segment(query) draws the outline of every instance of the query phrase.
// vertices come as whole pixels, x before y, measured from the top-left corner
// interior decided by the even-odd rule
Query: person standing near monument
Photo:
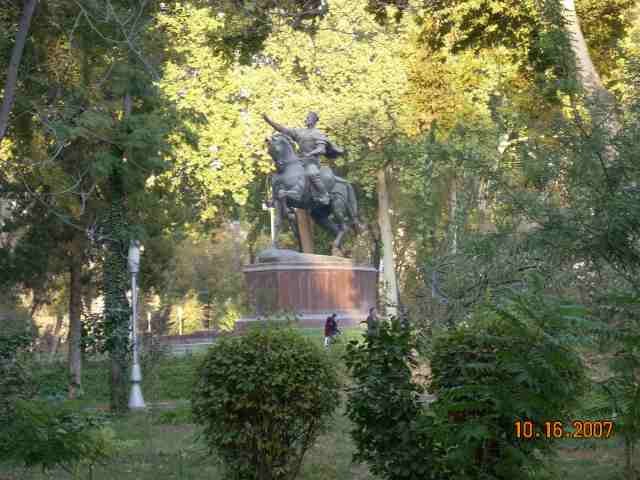
[[[334,313],[326,319],[324,329],[324,333],[325,337],[324,342],[324,346],[328,347],[332,340],[334,336],[340,333],[337,324],[337,315],[338,314]]]
[[[332,316],[330,316],[326,318],[324,328],[324,346],[328,348],[330,341],[331,337],[332,323]]]
[[[328,205],[330,202],[330,197],[320,177],[320,156],[323,155],[329,158],[336,158],[344,154],[344,151],[333,144],[326,135],[315,127],[319,119],[318,113],[310,112],[307,116],[305,122],[306,128],[291,128],[285,127],[273,121],[265,114],[262,115],[263,119],[273,128],[277,131],[289,137],[297,143],[302,155],[301,159],[304,165],[305,170],[305,174],[309,179],[312,186],[312,196],[315,201],[323,205]]]
[[[366,323],[367,327],[367,334],[372,335],[377,332],[378,324],[377,312],[376,307],[372,307],[369,309],[369,313],[365,321],[360,323]]]

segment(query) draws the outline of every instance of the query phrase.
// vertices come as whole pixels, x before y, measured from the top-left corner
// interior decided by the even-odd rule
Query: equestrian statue
[[[264,120],[278,132],[268,139],[268,151],[274,162],[276,170],[271,179],[273,205],[276,211],[276,216],[274,237],[277,241],[278,235],[283,219],[287,218],[299,242],[300,238],[294,211],[295,208],[307,210],[314,222],[334,236],[332,255],[343,255],[341,248],[344,236],[353,227],[356,233],[361,228],[358,218],[357,202],[353,186],[345,180],[335,175],[329,167],[319,165],[319,157],[323,155],[334,159],[345,152],[329,141],[326,135],[315,128],[319,118],[315,112],[310,112],[306,119],[306,128],[288,128],[280,125],[263,115]],[[300,154],[294,148],[294,142],[298,145]]]

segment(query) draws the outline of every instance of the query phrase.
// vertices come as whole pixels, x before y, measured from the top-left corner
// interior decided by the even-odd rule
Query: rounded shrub
[[[318,435],[326,427],[330,415],[339,404],[339,384],[333,363],[321,348],[290,327],[279,327],[265,324],[238,337],[224,337],[212,347],[200,368],[192,400],[194,419],[204,427],[204,436],[211,450],[218,455],[226,466],[227,478],[242,480],[290,480],[297,476],[305,453]]]

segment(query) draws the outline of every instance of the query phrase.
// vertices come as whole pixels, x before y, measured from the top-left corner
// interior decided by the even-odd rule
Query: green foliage
[[[125,259],[130,237],[148,240],[152,254],[178,230],[175,215],[179,204],[162,185],[149,183],[169,168],[168,133],[175,125],[172,104],[164,99],[155,84],[162,42],[154,26],[158,5],[138,4],[118,0],[105,2],[79,2],[72,7],[66,2],[50,2],[39,7],[31,28],[20,77],[20,86],[16,106],[20,110],[47,111],[46,115],[29,115],[22,121],[12,122],[10,152],[13,157],[29,159],[19,166],[3,157],[3,169],[9,173],[0,180],[10,193],[7,197],[11,208],[7,230],[21,240],[9,257],[13,282],[45,296],[50,277],[63,277],[72,261],[78,262],[81,273],[104,274],[105,285],[102,292],[105,297],[104,327],[95,331],[105,335],[100,344],[113,355],[114,409],[126,409],[126,358],[128,347],[129,307],[125,297],[128,284]],[[93,268],[85,267],[90,252]],[[3,242],[3,247],[13,251],[11,242]],[[152,276],[144,280],[153,286]],[[186,126],[179,133],[189,132]]]
[[[580,0],[575,3],[582,27],[587,42],[590,47],[590,53],[601,74],[608,80],[608,85],[614,85],[620,81],[616,77],[614,69],[616,63],[628,58],[628,54],[619,48],[621,40],[625,38],[629,30],[637,27],[637,3],[633,0],[615,0],[605,2],[601,0]]]
[[[103,428],[104,420],[98,416],[80,414],[61,405],[48,402],[19,400],[16,404],[15,416],[9,427],[0,438],[0,459],[23,462],[26,467],[40,466],[44,471],[58,466],[70,470],[81,461],[91,464],[91,465],[102,461],[110,456],[114,448],[111,433]]]
[[[625,293],[612,293],[600,299],[601,307],[616,319],[610,327],[606,344],[614,350],[609,365],[610,373],[605,379],[595,384],[592,394],[601,401],[594,403],[588,413],[595,418],[610,418],[615,421],[616,433],[622,435],[625,443],[627,470],[632,475],[634,459],[632,452],[640,439],[640,336],[639,332],[640,320],[639,299],[637,294]]]
[[[368,335],[363,343],[350,342],[346,359],[354,379],[348,402],[348,414],[355,425],[352,435],[358,448],[356,458],[369,464],[373,472],[387,479],[416,478],[484,478],[502,479],[519,478],[542,467],[540,455],[551,451],[552,442],[543,439],[523,440],[515,437],[514,421],[529,419],[539,424],[550,419],[568,420],[586,385],[584,368],[575,347],[578,342],[576,337],[568,334],[582,318],[578,307],[556,303],[532,293],[528,296],[515,296],[510,302],[479,312],[455,328],[440,333],[434,340],[430,354],[431,380],[429,391],[435,400],[425,405],[427,399],[415,373],[418,342],[413,331],[400,321],[382,322],[378,335]]]
[[[530,419],[540,426],[549,419],[568,420],[586,386],[585,369],[575,347],[579,343],[573,333],[579,320],[579,308],[550,301],[540,296],[530,294],[516,296],[509,302],[480,313],[470,320],[470,325],[461,325],[435,338],[431,360],[432,382],[429,388],[439,399],[431,406],[441,420],[449,419],[442,427],[448,444],[453,448],[447,452],[447,461],[451,469],[474,478],[482,474],[490,478],[514,478],[526,471],[541,467],[537,453],[551,452],[552,442],[543,438],[528,440],[515,437],[514,421]]]
[[[339,404],[339,385],[333,365],[320,347],[291,328],[265,324],[263,328],[254,328],[241,337],[223,338],[212,347],[201,367],[192,400],[195,421],[204,426],[204,436],[210,448],[222,458],[227,468],[227,478],[243,480],[256,479],[274,479],[293,480],[298,474],[304,455],[327,424],[327,419]]]
[[[162,359],[155,367],[157,374],[157,388],[156,395],[158,399],[176,400],[190,398],[197,378],[197,370],[202,360],[202,356],[194,355],[193,356],[175,357],[167,357]],[[144,378],[143,380],[143,388],[145,387]]]
[[[420,402],[420,397],[424,392],[424,388],[412,380],[412,367],[416,365],[413,353],[417,345],[415,333],[396,318],[389,322],[382,322],[377,335],[367,335],[363,343],[353,340],[347,345],[346,363],[355,382],[349,390],[347,414],[354,425],[351,434],[356,444],[355,460],[366,462],[373,473],[389,480],[412,479],[432,479],[443,478],[440,458],[444,453],[433,436],[433,418],[426,415]]]
[[[409,193],[414,205],[422,205],[421,199],[428,201],[424,214],[409,212],[412,216],[410,226],[419,245],[419,255],[429,267],[416,275],[426,288],[421,293],[431,301],[432,293],[440,290],[446,317],[461,319],[485,298],[498,298],[511,287],[522,288],[529,284],[532,272],[545,275],[548,287],[563,295],[578,295],[576,302],[589,302],[607,286],[633,281],[638,263],[638,191],[632,186],[638,177],[637,111],[633,107],[638,96],[633,79],[633,61],[625,64],[625,75],[617,77],[625,83],[627,114],[620,116],[621,127],[614,139],[601,124],[591,125],[585,106],[577,96],[563,96],[564,107],[560,109],[543,102],[531,107],[521,98],[525,90],[540,99],[532,88],[517,92],[497,84],[489,108],[493,125],[477,127],[473,118],[448,131],[433,128],[433,139],[425,143],[425,158],[411,166],[407,173],[424,181]],[[434,208],[459,232],[457,250],[442,254],[443,228]],[[443,174],[456,176],[458,189],[456,218],[445,218],[452,213],[451,200],[440,194]],[[629,37],[626,48],[633,48],[634,41]]]
[[[126,205],[124,201],[118,174],[114,179],[115,190],[108,216],[106,228],[109,238],[104,263],[102,291],[104,296],[104,329],[105,337],[104,348],[109,354],[112,361],[111,384],[111,409],[116,412],[123,412],[127,410],[128,395],[127,362],[130,349],[130,305],[126,295],[129,285],[129,278],[127,262],[129,243],[131,239],[128,223],[126,217]]]
[[[232,61],[237,60],[244,64],[250,63],[252,57],[262,49],[265,41],[274,30],[285,24],[296,30],[300,30],[309,33],[314,33],[318,27],[317,22],[327,13],[327,3],[320,0],[257,0],[241,1],[217,0],[210,2],[219,13],[217,14],[224,19],[223,25],[214,31],[212,35],[214,50],[224,55]]]
[[[193,423],[193,413],[191,408],[188,404],[184,406],[180,406],[170,410],[160,412],[155,420],[155,423],[165,425],[181,425],[186,424]]]
[[[170,314],[171,328],[170,334],[178,334],[181,319],[183,334],[206,329],[232,330],[244,300],[243,276],[241,270],[243,243],[240,234],[240,225],[229,223],[206,238],[191,236],[183,240],[176,248],[176,255],[171,269],[164,273],[164,285],[160,293],[166,303],[174,305]]]
[[[16,411],[16,405],[18,401],[32,398],[35,393],[33,381],[29,366],[24,357],[24,351],[31,345],[32,337],[26,333],[14,332],[5,324],[6,331],[0,334],[0,452],[3,448],[3,444],[9,440],[5,433],[13,421]]]
[[[203,358],[199,355],[175,357],[169,356],[160,358],[156,357],[151,357],[143,350],[141,361],[143,376],[142,387],[145,398],[149,396],[160,401],[185,399],[191,396],[196,377],[196,371]],[[39,365],[32,369],[30,377],[33,388],[38,397],[42,398],[62,400],[66,397],[68,386],[68,373],[66,362],[57,362]],[[110,362],[105,360],[89,360],[83,364],[83,401],[91,403],[103,403],[109,400],[110,390],[109,382],[110,372]]]
[[[439,0],[428,0],[419,11],[418,20],[423,29],[421,37],[426,49],[433,51],[444,49],[454,53],[466,50],[478,51],[499,46],[509,48],[512,59],[524,67],[522,71],[525,75],[531,75],[533,69],[540,80],[547,74],[561,80],[574,71],[571,60],[567,55],[570,51],[567,37],[564,33],[563,4],[558,0],[543,2],[531,0],[520,1],[504,0],[474,0],[450,2]],[[587,43],[598,69],[607,77],[615,67],[615,62],[622,58],[617,45],[636,18],[632,11],[635,5],[634,0],[576,0],[576,7]],[[410,9],[410,3],[405,0],[369,0],[367,9],[381,24],[388,21],[389,13],[393,13],[396,21]]]

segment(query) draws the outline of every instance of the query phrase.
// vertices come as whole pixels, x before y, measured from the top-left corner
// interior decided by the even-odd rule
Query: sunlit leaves
[[[180,134],[172,136],[174,173],[166,173],[178,190],[184,184],[176,172],[188,172],[193,186],[198,189],[207,217],[215,213],[216,205],[230,194],[238,204],[246,201],[247,185],[257,176],[271,170],[271,161],[265,152],[264,139],[272,132],[259,115],[266,112],[277,121],[291,127],[301,126],[308,110],[320,112],[320,128],[328,133],[332,139],[350,151],[349,161],[359,161],[358,152],[363,148],[363,138],[377,143],[400,119],[402,109],[400,99],[406,84],[401,58],[404,35],[401,31],[389,31],[377,25],[363,10],[363,1],[356,6],[335,0],[314,36],[286,24],[279,26],[265,42],[263,52],[253,55],[251,65],[243,66],[211,54],[211,33],[225,27],[224,16],[215,15],[215,9],[177,6],[159,17],[159,26],[169,38],[166,66],[160,88],[176,105],[183,129],[197,132],[197,142],[187,142]]]
[[[243,64],[250,64],[253,56],[263,48],[266,40],[272,33],[285,26],[294,30],[314,34],[317,30],[319,22],[329,10],[329,2],[325,0],[210,0],[208,3],[224,24],[211,32],[211,41],[213,50],[232,61],[238,61]]]
[[[248,91],[249,120],[253,130],[267,135],[270,131],[259,116],[261,112],[269,113],[275,120],[288,126],[302,126],[306,113],[312,109],[320,114],[320,128],[349,151],[349,170],[371,169],[360,155],[372,145],[377,145],[394,130],[401,129],[404,114],[401,96],[408,85],[402,62],[404,54],[403,47],[409,26],[405,23],[396,30],[380,27],[363,11],[365,2],[346,2],[337,0],[333,2],[317,33],[312,37],[302,32],[283,29],[271,36],[265,44],[263,55],[257,60],[254,68],[243,70],[243,85]],[[365,175],[359,174],[361,181]]]

